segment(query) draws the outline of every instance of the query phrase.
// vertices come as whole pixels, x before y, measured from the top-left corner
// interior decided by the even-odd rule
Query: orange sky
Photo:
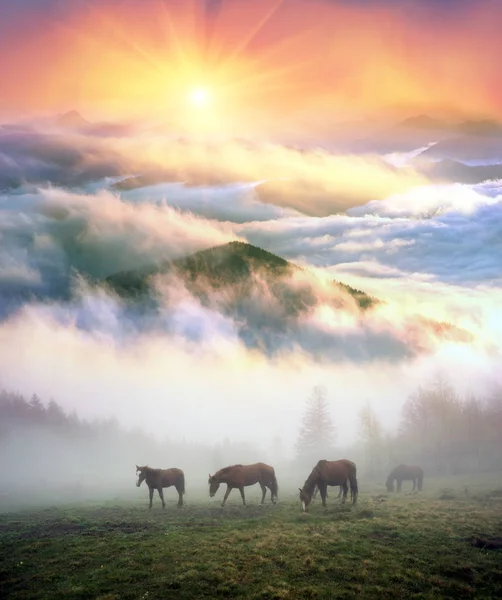
[[[60,111],[76,108],[92,118],[154,116],[169,122],[182,122],[203,127],[231,126],[244,118],[263,125],[290,120],[321,123],[335,116],[402,107],[421,112],[438,108],[464,111],[474,116],[502,116],[502,76],[498,58],[502,53],[502,39],[498,29],[502,12],[502,3],[479,1],[462,11],[436,13],[426,8],[396,11],[395,4],[314,0],[222,0],[210,21],[206,20],[199,0],[124,2],[104,0],[74,4],[80,9],[63,14],[26,11],[10,17],[9,27],[4,26],[0,36],[0,111]],[[195,110],[187,100],[191,89],[202,86],[208,89],[212,97],[211,106]]]

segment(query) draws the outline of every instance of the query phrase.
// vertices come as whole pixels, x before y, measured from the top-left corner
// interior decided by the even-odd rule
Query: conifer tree
[[[333,460],[331,456],[336,438],[336,429],[331,418],[327,398],[327,390],[322,386],[315,386],[310,396],[307,401],[306,409],[302,419],[302,424],[296,445],[296,449],[298,457],[306,461],[310,461],[314,463],[321,459]]]

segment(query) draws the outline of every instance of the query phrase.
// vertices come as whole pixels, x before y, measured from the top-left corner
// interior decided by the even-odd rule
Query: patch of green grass
[[[13,599],[94,598],[102,600],[123,599],[210,598],[281,599],[313,598],[497,598],[502,596],[502,551],[478,548],[471,542],[474,536],[494,537],[501,536],[500,502],[486,494],[483,502],[469,497],[446,501],[440,499],[435,495],[389,495],[386,502],[376,503],[363,493],[358,507],[342,506],[332,499],[325,511],[317,501],[307,515],[301,513],[299,502],[291,498],[276,505],[241,507],[236,503],[223,509],[201,502],[179,510],[171,506],[165,511],[157,507],[150,511],[138,504],[114,502],[19,512],[0,515],[0,597]]]

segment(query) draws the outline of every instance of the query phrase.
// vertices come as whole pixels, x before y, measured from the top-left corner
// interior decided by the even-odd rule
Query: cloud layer
[[[358,408],[369,398],[389,426],[395,424],[401,402],[416,385],[439,369],[456,376],[456,384],[464,391],[485,389],[500,377],[502,286],[498,256],[502,255],[502,208],[500,180],[471,185],[455,183],[432,184],[414,169],[390,167],[381,156],[334,155],[325,150],[304,150],[239,141],[225,142],[210,147],[194,140],[168,142],[152,134],[120,140],[93,135],[31,132],[0,134],[4,164],[16,164],[18,183],[7,183],[0,199],[0,382],[6,387],[50,397],[89,416],[115,414],[129,426],[139,425],[162,436],[166,418],[176,423],[179,434],[215,442],[231,432],[234,438],[265,441],[279,433],[292,444],[305,398],[314,384],[327,384],[343,441],[354,435]],[[156,277],[150,304],[128,303],[97,283],[115,273],[151,266],[234,240],[246,240],[315,271],[290,274],[281,284],[292,290],[308,285],[315,300],[293,319],[285,316],[268,280],[258,275],[245,291],[223,285],[203,299],[173,273]],[[364,313],[344,291],[333,292],[333,277],[368,292],[385,301]]]

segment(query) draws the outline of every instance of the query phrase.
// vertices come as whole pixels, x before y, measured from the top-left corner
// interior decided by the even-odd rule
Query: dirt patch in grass
[[[502,498],[502,488],[498,488],[494,490],[493,490],[487,494],[487,497],[492,498]]]
[[[369,509],[364,509],[356,513],[356,517],[360,518],[369,519],[373,518],[375,515],[374,511]]]
[[[17,537],[24,539],[34,539],[51,538],[71,535],[92,536],[104,536],[114,532],[118,532],[126,534],[132,534],[158,528],[146,523],[133,523],[129,522],[119,523],[105,523],[89,527],[88,523],[80,523],[65,522],[61,523],[51,523],[30,527],[19,533]]]
[[[455,500],[456,498],[455,494],[447,492],[444,493],[439,496],[440,501],[441,500]]]
[[[271,504],[266,504],[262,506],[253,504],[246,505],[248,506],[236,505],[229,505],[222,507],[218,505],[206,508],[202,508],[199,506],[188,506],[183,510],[176,513],[176,518],[182,517],[185,512],[189,512],[192,518],[199,518],[203,521],[207,521],[208,519],[220,521],[223,520],[240,520],[257,519],[272,516],[279,508]]]
[[[490,537],[478,536],[474,536],[468,540],[474,547],[482,549],[491,550],[502,550],[502,537]]]
[[[441,574],[446,576],[452,578],[462,581],[469,584],[474,582],[477,577],[477,573],[471,566],[467,565],[458,565],[460,566],[451,567],[444,569]]]
[[[193,527],[218,527],[219,523],[216,521],[188,521],[186,522],[181,522],[177,525],[180,527],[186,528]]]
[[[395,541],[399,536],[398,532],[393,530],[375,530],[369,533],[370,538],[384,542]]]

